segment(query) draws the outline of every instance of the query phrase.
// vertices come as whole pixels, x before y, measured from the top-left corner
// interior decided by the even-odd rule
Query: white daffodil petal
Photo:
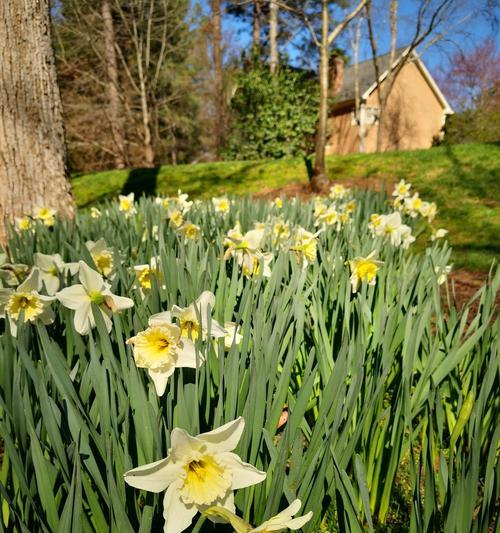
[[[227,331],[215,320],[212,319],[210,323],[210,330],[209,332],[210,336],[217,338],[224,337],[227,335]]]
[[[74,324],[76,331],[82,335],[87,335],[92,327],[92,322],[91,315],[92,311],[90,301],[86,304],[82,305],[75,310]]]
[[[160,460],[135,468],[126,472],[124,476],[126,483],[133,487],[144,490],[156,493],[162,492],[170,485],[177,480],[182,472],[182,465],[173,464],[169,458],[165,458]]]
[[[216,445],[219,452],[230,452],[235,449],[242,435],[245,425],[244,417],[238,417],[237,419],[206,433],[201,434],[197,437],[215,445]]]
[[[296,530],[301,528],[311,519],[313,515],[313,511],[309,511],[309,512],[302,516],[303,517],[299,517],[289,520],[287,523],[287,527],[292,530]]]
[[[79,263],[80,267],[79,279],[82,284],[87,291],[88,292],[99,292],[103,290],[104,282],[103,277],[97,272],[90,267],[84,262],[80,261]]]
[[[41,277],[42,281],[45,286],[47,294],[50,295],[54,295],[58,290],[60,285],[60,281],[58,276],[56,275],[42,275]]]
[[[130,308],[134,306],[133,300],[127,297],[118,296],[110,293],[108,296],[112,303],[111,307],[113,312],[116,312]]]
[[[113,324],[111,319],[109,315],[108,314],[109,310],[103,310],[102,306],[98,308],[100,310],[107,329],[108,333],[111,331]],[[95,319],[92,313],[91,322],[92,327],[95,327]]]
[[[234,494],[231,490],[224,499],[219,502],[219,505],[224,508],[233,513],[235,513],[236,509],[234,501]]]
[[[55,256],[53,256],[37,252],[33,256],[34,264],[39,268],[47,271],[54,267],[55,262],[54,259]]]
[[[175,366],[172,366],[169,370],[164,372],[160,372],[149,369],[148,372],[154,384],[156,392],[158,396],[162,396],[165,392],[169,377],[173,374],[175,370]]]
[[[180,533],[189,527],[198,511],[195,505],[187,505],[180,499],[180,488],[182,484],[182,480],[178,480],[169,487],[166,492],[164,498],[164,502],[163,515],[165,520],[164,533]]]
[[[184,339],[182,342],[182,348],[178,348],[178,356],[176,364],[177,367],[183,367],[196,368],[196,352],[194,343],[189,339]],[[202,354],[199,354],[199,365],[203,362]]]
[[[65,273],[69,272],[71,275],[75,275],[78,272],[79,268],[79,264],[74,262],[70,262],[72,263],[65,263],[61,266],[64,272]]]
[[[37,291],[40,289],[39,272],[38,268],[35,267],[30,274],[25,280],[25,281],[18,286],[17,291],[20,292],[26,292]]]
[[[174,428],[171,433],[171,448],[170,453],[175,461],[177,458],[189,453],[192,449],[197,447],[202,444],[197,437],[194,437],[188,434],[184,429],[180,428]]]
[[[253,466],[244,462],[234,453],[224,453],[224,463],[231,469],[233,477],[232,484],[232,489],[234,490],[242,488],[262,482],[266,477],[266,473],[257,469]]]
[[[209,307],[212,312],[215,305],[215,296],[212,292],[208,291],[203,291],[201,295],[196,300],[195,304],[201,316],[202,320],[206,321],[209,313]]]
[[[84,305],[90,305],[90,299],[87,293],[82,285],[78,284],[70,287],[65,288],[55,294],[56,298],[67,308],[75,310]]]
[[[248,243],[248,248],[255,250],[260,248],[265,234],[264,230],[260,229],[254,229],[256,230],[251,230],[246,233],[243,239],[245,241]]]
[[[158,313],[151,316],[148,321],[148,325],[151,326],[161,326],[165,324],[169,325],[172,324],[171,314],[169,310],[164,312]]]

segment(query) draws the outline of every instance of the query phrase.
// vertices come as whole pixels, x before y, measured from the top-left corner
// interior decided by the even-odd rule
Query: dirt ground
[[[457,269],[450,274],[450,280],[453,284],[455,297],[455,305],[459,308],[463,307],[481,287],[487,281],[488,273],[483,271],[473,271],[465,269]],[[292,183],[280,188],[272,189],[265,189],[253,195],[255,198],[272,199],[282,195],[289,198],[298,197],[303,200],[309,200],[314,194],[311,189],[309,183]],[[381,180],[376,178],[344,180],[342,180],[342,185],[349,187],[355,187],[359,189],[373,189],[379,191],[381,188]],[[498,308],[500,305],[500,294],[497,297]],[[472,308],[477,310],[477,301]]]

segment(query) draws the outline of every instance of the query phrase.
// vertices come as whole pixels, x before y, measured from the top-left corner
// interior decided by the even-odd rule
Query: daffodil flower
[[[40,287],[45,284],[45,288],[48,295],[52,296],[59,290],[60,284],[60,274],[65,274],[69,273],[72,275],[77,274],[79,267],[78,263],[65,263],[59,254],[50,255],[39,253],[34,253],[34,265],[39,269],[39,277]]]
[[[254,528],[248,523],[227,509],[219,507],[211,507],[204,512],[205,516],[219,518],[230,524],[237,533],[270,533],[272,532],[279,533],[286,530],[297,530],[303,527],[314,516],[312,511],[301,517],[293,517],[299,510],[302,504],[301,500],[296,499],[285,509],[273,517],[265,521],[259,526]]]
[[[228,198],[226,197],[221,197],[217,198],[212,198],[212,204],[213,202],[215,212],[221,213],[224,214],[228,213],[230,209],[230,202]]]
[[[104,239],[100,239],[96,242],[92,241],[87,241],[85,244],[95,264],[97,271],[105,277],[109,277],[113,269],[114,265],[113,252],[112,248],[109,248]]]
[[[392,197],[393,196],[401,198],[405,198],[409,196],[409,192],[411,187],[411,184],[407,184],[403,178],[395,187],[392,193]]]
[[[179,232],[184,235],[185,239],[192,240],[198,240],[201,235],[201,228],[197,225],[191,222],[187,221],[179,228]]]
[[[227,259],[231,256],[236,255],[243,255],[244,253],[261,251],[260,250],[265,234],[264,229],[261,228],[248,231],[245,235],[238,236],[235,231],[231,236],[228,235],[230,242],[228,242],[228,248],[225,253],[224,258]]]
[[[433,241],[444,238],[447,235],[448,231],[448,230],[441,228],[436,230],[435,230],[430,237],[431,241]]]
[[[406,198],[404,206],[406,212],[413,218],[417,217],[419,213],[423,203],[418,193],[414,193],[414,195],[410,198]]]
[[[24,281],[27,277],[29,273],[29,267],[24,264],[14,264],[6,262],[7,258],[6,254],[0,254],[0,280],[4,280],[9,287],[13,287],[18,285]]]
[[[31,229],[32,229],[32,222],[30,218],[26,216],[22,217],[16,217],[15,220],[15,225],[18,231],[27,231]]]
[[[315,222],[315,226],[323,225],[326,226],[335,226],[339,225],[340,221],[339,214],[333,206],[332,206],[326,210],[321,214],[320,214]]]
[[[186,200],[188,199],[188,193],[183,193],[179,188],[177,197],[175,198],[174,199],[178,207],[184,214],[188,212],[191,208],[194,202]]]
[[[80,260],[79,265],[79,277],[81,284],[74,285],[66,288],[56,293],[56,298],[66,307],[75,311],[74,324],[76,331],[82,335],[88,334],[91,328],[95,327],[95,320],[92,309],[92,303],[97,305],[101,313],[107,328],[108,332],[111,331],[112,323],[110,317],[112,313],[119,312],[125,309],[133,307],[134,303],[131,299],[115,295],[111,293],[109,284],[104,282],[103,278],[99,273],[92,269],[84,262]]]
[[[434,219],[437,213],[437,207],[435,203],[433,202],[428,202],[424,201],[421,205],[419,211],[422,217],[427,218],[428,222],[431,223]]]
[[[138,265],[134,266],[134,270],[140,287],[143,290],[150,290],[152,285],[151,280],[152,275],[161,283],[163,279],[163,276],[159,268],[159,262],[157,257],[152,257],[150,263],[151,264]]]
[[[269,278],[271,275],[271,271],[270,264],[273,259],[273,254],[269,252],[263,253],[259,251],[254,252],[248,252],[238,257],[238,262],[242,268],[242,272],[245,277],[250,278],[253,276],[257,276],[260,272],[261,263],[263,265],[263,269],[262,273],[263,277]]]
[[[397,211],[396,211],[388,215],[376,215],[377,218],[372,220],[370,227],[374,235],[388,238],[393,246],[401,246],[406,249],[415,241],[415,237],[412,234],[410,227],[402,223],[401,214]]]
[[[295,253],[298,262],[304,270],[310,264],[316,261],[318,240],[317,238],[320,232],[312,233],[299,226],[295,232],[293,245],[289,249]]]
[[[179,228],[183,225],[184,221],[182,211],[178,209],[173,209],[175,210],[170,211],[168,216],[171,223],[175,228]]]
[[[281,197],[276,197],[273,202],[275,206],[279,209],[281,209],[283,206],[283,202]]]
[[[185,308],[174,305],[171,310],[156,314],[150,317],[149,322],[149,326],[160,326],[172,323],[172,319],[177,319],[180,327],[182,337],[188,339],[195,340],[200,337],[205,339],[209,336],[216,337],[225,337],[227,331],[215,320],[211,318],[210,314],[214,307],[215,303],[215,295],[209,291],[204,291],[195,302]],[[209,319],[211,326],[210,331],[207,330]]]
[[[197,364],[196,353],[194,345],[189,339],[181,339],[181,331],[176,325],[165,323],[163,325],[150,327],[127,340],[127,344],[133,345],[133,350],[136,367],[146,368],[154,383],[157,395],[162,396],[165,391],[169,377],[174,373],[175,368],[184,367],[196,368]]]
[[[443,267],[436,266],[434,270],[438,277],[437,282],[438,280],[438,285],[441,285],[446,282],[448,276],[452,270],[452,265],[445,265],[447,266]]]
[[[128,471],[124,476],[126,483],[136,488],[158,493],[165,490],[163,515],[165,519],[164,533],[180,533],[189,527],[197,513],[213,506],[218,506],[235,513],[233,491],[262,482],[266,478],[266,473],[241,460],[233,451],[239,442],[244,429],[244,419],[241,417],[212,431],[194,436],[189,435],[185,430],[176,427],[171,434],[171,447],[166,458]]]
[[[34,210],[33,218],[42,222],[46,227],[51,227],[55,224],[55,220],[56,210],[50,208],[44,207],[39,207]]]
[[[288,240],[291,235],[290,224],[284,221],[280,218],[275,220],[275,221],[272,227],[272,238],[274,246],[280,246],[283,242]]]
[[[317,218],[321,216],[326,211],[328,207],[324,201],[321,197],[316,197],[314,205],[315,205],[314,216]]]
[[[337,200],[340,200],[344,198],[349,194],[350,190],[342,185],[338,184],[334,184],[330,189],[330,195],[329,193],[330,198]]]
[[[119,195],[119,205],[118,207],[120,211],[124,213],[126,217],[128,217],[136,213],[134,201],[134,194],[133,192],[127,195]]]
[[[376,281],[376,275],[379,268],[384,262],[375,259],[376,255],[376,251],[372,251],[367,257],[361,257],[359,256],[349,261],[351,273],[350,281],[352,286],[352,293],[356,292],[361,282],[365,282],[369,285],[375,285]]]
[[[223,243],[224,247],[228,247],[233,245],[235,241],[243,240],[243,236],[240,223],[236,221],[236,224],[232,229],[228,231],[227,235],[224,239]]]
[[[91,218],[95,219],[100,218],[101,214],[102,214],[100,210],[99,209],[95,207],[91,207],[90,212],[90,214]]]
[[[44,324],[50,324],[55,318],[50,306],[55,297],[45,296],[38,293],[39,282],[39,271],[35,268],[24,282],[19,285],[16,290],[12,289],[0,289],[0,317],[5,318],[6,315],[10,324],[11,333],[15,337],[17,333],[17,323],[22,313],[24,321],[34,322],[38,320]]]

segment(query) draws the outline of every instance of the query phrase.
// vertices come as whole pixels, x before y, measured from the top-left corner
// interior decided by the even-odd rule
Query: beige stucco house
[[[451,107],[417,53],[413,52],[398,74],[388,100],[385,115],[385,125],[382,132],[382,150],[414,149],[428,148],[432,145],[433,139],[441,135],[446,116],[453,113]],[[361,106],[359,116],[359,126],[354,112],[355,108],[355,87],[354,68],[337,69],[336,79],[334,85],[334,104],[330,113],[329,126],[329,137],[326,150],[327,154],[344,154],[364,151],[373,153],[376,149],[378,124],[378,107],[377,84],[372,59],[359,64],[359,90]],[[380,57],[380,82],[382,87],[389,70],[389,54]],[[396,63],[408,52],[404,49],[399,49],[396,54]],[[365,129],[364,142],[360,145],[359,127]]]

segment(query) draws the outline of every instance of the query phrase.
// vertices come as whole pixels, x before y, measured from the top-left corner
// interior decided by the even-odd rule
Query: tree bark
[[[253,48],[257,50],[260,49],[260,43],[261,21],[261,4],[260,0],[254,0],[253,28]]]
[[[273,75],[277,72],[279,64],[278,34],[279,14],[279,6],[276,0],[270,0],[269,23],[269,33],[270,55],[270,71]]]
[[[311,186],[314,191],[319,192],[324,188],[327,182],[325,156],[327,131],[328,111],[329,70],[329,54],[328,50],[329,22],[328,5],[327,0],[322,0],[322,31],[321,40],[319,44],[320,52],[320,102],[318,126],[316,135],[314,172],[311,181]]]
[[[111,130],[115,150],[115,164],[116,168],[123,168],[126,166],[125,145],[125,139],[120,100],[117,60],[115,46],[114,28],[111,8],[109,0],[102,0],[101,8],[103,21],[105,48],[105,60],[108,79],[109,118]]]
[[[141,54],[142,46],[137,46],[137,61],[140,95],[143,129],[143,139],[144,161],[145,167],[150,168],[154,166],[155,156],[152,141],[151,129],[150,110],[148,103],[148,94],[146,82],[146,77],[143,66],[143,58]]]
[[[74,215],[74,204],[71,192],[67,167],[62,111],[51,40],[50,11],[49,0],[0,1],[0,228],[0,241],[6,243],[6,222],[14,222],[14,217],[30,214],[39,206],[55,208],[62,215],[70,216]]]
[[[224,79],[223,76],[222,53],[221,13],[221,0],[212,0],[212,49],[215,79],[214,88],[214,99],[216,115],[215,126],[214,130],[215,136],[215,149],[218,156],[223,143],[225,119]]]

